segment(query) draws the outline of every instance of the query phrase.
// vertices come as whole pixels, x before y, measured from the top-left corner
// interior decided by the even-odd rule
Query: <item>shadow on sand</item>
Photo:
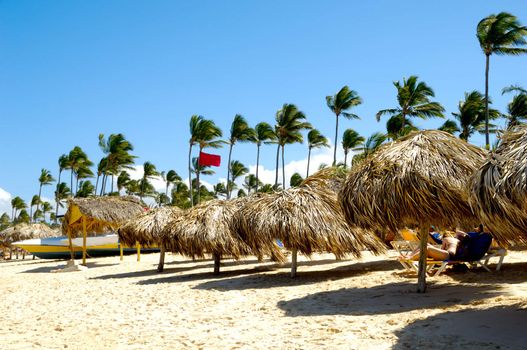
[[[454,305],[467,304],[475,301],[494,297],[501,294],[500,287],[496,285],[482,285],[478,286],[451,284],[443,284],[437,285],[432,282],[428,283],[427,293],[421,294],[416,293],[416,283],[398,282],[367,288],[349,288],[312,294],[299,298],[279,302],[278,307],[284,311],[287,317],[334,315],[377,315],[392,314],[427,308],[441,308]]]
[[[222,291],[256,289],[264,289],[287,286],[314,284],[324,281],[333,280],[337,280],[366,274],[372,271],[386,271],[397,270],[399,265],[396,261],[388,260],[360,263],[356,263],[327,270],[306,271],[302,271],[302,266],[311,265],[321,265],[316,261],[311,261],[299,263],[299,269],[295,278],[290,278],[290,271],[271,274],[263,274],[227,279],[220,279],[205,282],[193,288],[207,290],[212,289]],[[280,265],[281,268],[290,268],[290,264]],[[335,260],[328,260],[330,262],[335,264]]]
[[[41,267],[24,271],[19,272],[21,273],[49,273],[53,270],[57,270],[66,267],[65,263],[64,265],[58,265]],[[116,263],[111,263],[103,264],[95,262],[87,262],[86,265],[89,269],[110,266],[114,266],[119,264]]]
[[[393,348],[397,350],[423,348],[430,349],[457,349],[464,348],[493,349],[525,349],[525,338],[521,335],[525,330],[525,324],[527,324],[527,309],[519,305],[493,307],[486,309],[467,309],[459,311],[443,313],[410,323],[403,328],[395,332],[398,341]]]

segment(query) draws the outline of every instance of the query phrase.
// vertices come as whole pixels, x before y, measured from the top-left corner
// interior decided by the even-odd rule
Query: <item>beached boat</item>
[[[11,243],[15,246],[25,250],[39,258],[44,259],[67,259],[71,257],[68,238],[64,236],[60,237],[37,239],[31,239]],[[100,235],[86,238],[87,255],[92,257],[103,256],[116,256],[120,254],[119,243],[117,234],[109,234],[105,235]],[[82,254],[83,238],[73,238],[72,242],[75,258],[81,258]],[[136,247],[123,246],[123,254],[132,254],[137,252]],[[141,253],[152,252],[156,252],[160,249],[150,248],[141,248]]]

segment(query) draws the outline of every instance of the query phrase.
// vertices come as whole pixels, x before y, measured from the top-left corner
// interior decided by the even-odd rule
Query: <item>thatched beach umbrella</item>
[[[339,199],[347,220],[350,224],[369,229],[390,229],[395,232],[408,225],[418,223],[421,231],[421,251],[425,252],[430,223],[442,227],[473,225],[478,222],[468,203],[468,180],[484,161],[486,152],[445,132],[433,130],[412,133],[380,148],[371,156],[352,169],[339,195]],[[421,254],[419,265],[419,275],[418,292],[424,292],[426,288],[424,267],[426,254]]]
[[[349,169],[333,166],[335,167],[327,167],[320,170],[306,178],[301,184],[301,186],[309,186],[312,188],[317,188],[321,187],[332,191],[338,193],[341,189],[345,182],[347,176],[349,172]]]
[[[214,261],[214,273],[218,275],[220,267],[220,260],[222,255],[229,255],[236,259],[249,255],[255,255],[252,251],[231,229],[230,223],[234,214],[243,204],[248,198],[239,198],[230,200],[212,200],[201,204],[185,211],[185,213],[171,220],[168,224],[166,230],[163,235],[162,243],[167,250],[194,258],[197,257],[203,258],[206,254],[212,254]]]
[[[106,197],[82,198],[76,198],[68,200],[68,209],[64,216],[62,224],[62,230],[70,238],[70,248],[72,251],[72,261],[73,259],[73,251],[71,242],[71,238],[83,234],[83,264],[85,264],[86,258],[86,238],[87,232],[100,233],[117,230],[119,226],[128,220],[137,216],[145,211],[144,207],[139,200],[132,197],[125,197],[110,196]]]
[[[138,242],[141,246],[151,247],[155,246],[160,248],[160,259],[158,267],[159,272],[163,272],[165,251],[164,246],[161,242],[161,236],[170,220],[182,214],[184,211],[176,207],[170,206],[152,209],[143,214],[128,221],[119,228],[118,233],[121,244],[132,246]]]
[[[37,223],[31,224],[22,223],[10,227],[0,232],[0,246],[7,247],[11,247],[11,244],[16,241],[31,239],[40,239],[53,237],[57,237],[61,236],[61,232],[57,229],[53,229],[47,225],[41,223]],[[18,257],[18,251],[17,253],[17,259]]]
[[[496,239],[502,243],[508,244],[512,242],[527,243],[527,125],[523,125],[514,128],[505,133],[497,149],[491,153],[487,160],[474,175],[471,181],[471,193],[470,200],[473,207],[483,223],[489,227]]]
[[[233,221],[233,227],[252,249],[262,254],[270,254],[275,248],[277,239],[281,240],[285,248],[293,252],[292,260],[291,277],[295,277],[297,266],[296,256],[298,252],[308,256],[315,252],[330,252],[339,258],[350,254],[359,258],[362,249],[369,249],[375,253],[383,252],[384,245],[374,236],[359,229],[353,228],[346,223],[335,193],[323,187],[314,188],[307,185],[267,195],[248,201],[246,205],[239,210]]]

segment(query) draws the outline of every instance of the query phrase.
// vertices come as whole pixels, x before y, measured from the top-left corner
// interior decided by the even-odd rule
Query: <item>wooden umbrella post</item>
[[[160,251],[160,255],[159,262],[157,270],[159,272],[163,272],[164,268],[165,250],[164,244],[163,246],[161,243]]]
[[[297,249],[293,249],[292,251],[292,255],[291,272],[291,276],[292,278],[296,277],[297,269]]]
[[[420,252],[418,274],[418,284],[417,293],[426,293],[426,271],[427,249],[428,240],[429,224],[420,224]]]
[[[136,241],[137,257],[137,262],[140,262],[140,251],[141,245],[137,242]]]
[[[81,220],[82,220],[83,234],[83,248],[82,255],[83,265],[86,265],[86,241],[87,237],[86,226],[86,220],[84,216],[83,216]]]
[[[75,258],[75,256],[72,242],[71,233],[71,232],[69,225],[67,229],[68,241],[70,251],[71,261],[73,262]]]
[[[122,256],[124,255],[123,252],[123,247],[122,242],[119,242],[120,254],[120,261],[123,261],[124,257]]]
[[[220,254],[215,253],[213,254],[214,264],[214,275],[219,275],[220,271],[220,261],[221,257]]]

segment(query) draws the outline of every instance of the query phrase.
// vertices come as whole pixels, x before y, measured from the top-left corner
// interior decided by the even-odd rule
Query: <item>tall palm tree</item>
[[[117,179],[117,187],[119,194],[122,189],[126,188],[126,187],[128,183],[131,179],[129,173],[123,170],[124,171],[121,171]]]
[[[330,147],[328,141],[329,140],[316,129],[313,129],[309,131],[308,136],[308,159],[306,177],[309,177],[310,159],[312,149],[314,149],[324,147]]]
[[[510,92],[517,92],[517,93],[507,107],[507,115],[503,116],[508,120],[508,124],[507,128],[510,128],[521,123],[522,121],[527,119],[527,91],[521,87],[517,86],[510,86],[502,90],[502,94]]]
[[[218,196],[226,197],[227,195],[227,190],[224,183],[222,182],[220,182],[213,186],[214,197],[215,195],[216,199]]]
[[[230,180],[230,169],[232,150],[236,142],[247,142],[254,138],[256,132],[251,128],[250,128],[247,122],[243,116],[236,114],[232,123],[230,131],[230,136],[227,142],[229,145],[229,150],[227,171],[227,185]],[[230,199],[231,194],[228,190],[227,195],[227,199]]]
[[[89,159],[86,153],[79,146],[75,146],[68,155],[68,167],[71,171],[70,182],[70,186],[72,193],[74,188],[73,185],[73,180],[74,174],[76,177],[76,184],[75,189],[78,189],[78,185],[79,179],[78,175],[81,174],[81,178],[86,177],[92,176],[93,174],[90,168],[93,164]]]
[[[222,136],[222,130],[215,125],[214,121],[210,120],[203,120],[200,126],[200,131],[198,136],[197,143],[199,147],[199,152],[197,160],[199,165],[200,159],[200,155],[204,148],[221,148],[224,142],[218,138]],[[200,174],[206,175],[206,173],[198,171],[196,174],[197,186],[198,191],[197,194],[197,203],[200,203],[201,192],[202,194],[200,183]]]
[[[33,206],[37,206],[39,204],[39,200],[40,200],[38,195],[34,195],[31,200],[30,205],[30,212],[29,217],[30,215],[30,221],[33,216]]]
[[[395,108],[381,110],[376,115],[377,121],[380,121],[381,116],[387,114],[395,118],[392,122],[399,124],[398,130],[395,130],[395,136],[401,136],[407,130],[406,125],[410,123],[408,118],[415,117],[426,119],[433,117],[443,117],[444,108],[438,102],[431,102],[430,98],[435,96],[434,91],[424,82],[417,82],[418,76],[410,76],[408,79],[404,78],[402,84],[398,81],[392,82],[397,90],[397,98],[399,105]]]
[[[477,37],[486,59],[485,72],[485,97],[486,103],[485,132],[486,148],[490,149],[489,124],[490,115],[488,106],[489,100],[489,96],[488,92],[490,56],[494,53],[498,55],[518,55],[527,53],[527,48],[523,47],[527,44],[526,35],[527,37],[527,27],[521,25],[515,16],[505,12],[502,12],[497,15],[493,14],[481,20],[477,26]]]
[[[97,193],[99,182],[100,177],[103,176],[105,170],[108,164],[107,163],[107,157],[102,157],[97,166],[97,174],[95,188],[95,195],[97,195]],[[101,191],[100,195],[102,195],[103,190],[102,189],[102,183],[101,186]]]
[[[173,187],[171,193],[171,204],[180,208],[185,209],[190,207],[189,194],[189,190],[186,184],[182,182],[176,182]]]
[[[53,209],[52,205],[48,202],[47,203],[46,201],[42,203],[42,210],[41,208],[42,213],[43,221],[46,222],[46,215],[47,213],[52,211]]]
[[[62,182],[57,185],[57,188],[55,192],[56,204],[55,213],[55,217],[56,219],[58,215],[58,211],[59,207],[64,207],[64,205],[63,201],[68,198],[71,194],[70,190],[65,182]]]
[[[19,214],[17,218],[16,217],[16,222],[21,223],[30,223],[30,219],[28,214],[26,210],[25,209],[21,209]]]
[[[37,212],[39,209],[39,205],[41,201],[41,195],[42,187],[44,186],[51,185],[55,180],[52,176],[49,170],[45,169],[41,169],[41,173],[38,180],[39,182],[39,187],[38,202],[36,208]]]
[[[282,181],[283,187],[285,190],[285,153],[284,149],[286,144],[303,143],[303,138],[302,131],[308,129],[312,128],[310,123],[306,122],[306,116],[293,104],[284,104],[282,108],[276,114],[276,122],[275,126],[276,142],[278,145],[276,163],[275,187],[278,183],[279,154],[280,148],[282,151]]]
[[[347,165],[347,157],[350,150],[354,151],[359,149],[359,146],[363,144],[365,140],[365,138],[361,136],[360,136],[358,132],[352,129],[346,129],[343,134],[342,144],[344,151],[345,156],[344,161],[344,166],[346,169]]]
[[[464,100],[459,102],[458,107],[458,112],[451,113],[459,124],[458,128],[460,133],[459,137],[464,140],[468,141],[475,131],[483,133],[487,130],[485,129],[486,111],[486,98],[479,92],[474,90],[469,93],[465,93]],[[497,119],[500,115],[499,111],[490,108],[489,112],[489,116],[492,120]],[[440,129],[444,130],[448,128],[450,120],[447,120]],[[492,132],[495,132],[494,125],[492,125],[493,129]]]
[[[106,160],[103,165],[104,165],[101,194],[104,194],[106,187],[106,182],[108,175],[112,175],[112,187],[111,191],[113,192],[113,176],[119,174],[122,169],[130,169],[134,163],[135,156],[130,153],[134,148],[132,144],[127,140],[123,134],[119,133],[120,134],[112,134],[106,139],[103,134],[99,134],[99,146],[100,148],[106,156]]]
[[[27,206],[25,202],[21,197],[17,196],[11,200],[12,212],[12,221],[14,222],[17,216],[16,215],[18,211],[27,208]]]
[[[355,114],[347,112],[352,108],[362,103],[362,99],[358,95],[356,91],[350,90],[348,86],[344,86],[338,93],[333,96],[326,96],[327,105],[336,117],[335,140],[334,147],[334,151],[333,166],[337,165],[336,164],[336,153],[338,140],[338,136],[339,116],[342,115],[348,119],[361,119]]]
[[[165,195],[168,196],[168,189],[170,184],[176,184],[174,183],[179,182],[182,180],[175,170],[169,170],[166,174],[165,179],[166,182],[166,186]]]
[[[156,168],[155,165],[148,161],[144,163],[143,168],[143,174],[141,182],[141,188],[140,197],[142,201],[146,188],[149,183],[148,182],[149,179],[159,175],[159,173]]]
[[[255,191],[258,192],[259,180],[258,174],[259,168],[260,146],[261,148],[262,143],[269,143],[277,138],[272,126],[265,122],[261,122],[256,125],[254,129],[254,134],[251,141],[257,145],[256,173],[256,187]]]
[[[248,169],[245,165],[240,162],[236,160],[230,162],[230,172],[232,176],[232,180],[227,183],[227,198],[231,198],[230,197],[229,193],[233,191],[237,187],[235,183],[237,179],[247,174],[248,173]]]

